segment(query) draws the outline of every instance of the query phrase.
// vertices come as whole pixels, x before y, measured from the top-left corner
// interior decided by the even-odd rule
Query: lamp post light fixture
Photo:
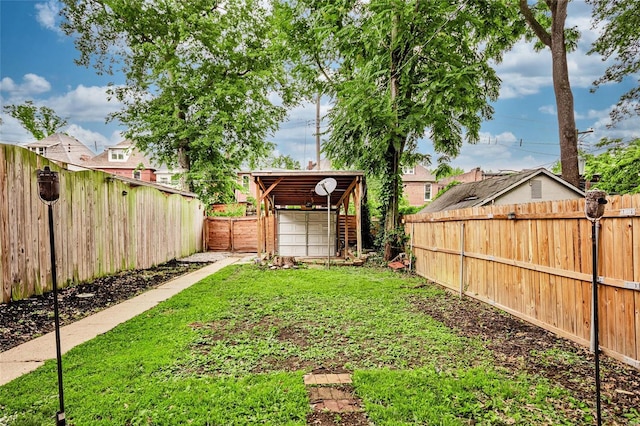
[[[64,406],[64,400],[62,370],[60,336],[60,327],[58,303],[57,290],[57,276],[53,216],[53,205],[59,198],[60,193],[59,176],[58,172],[54,172],[46,165],[43,170],[37,170],[36,173],[40,199],[48,206],[48,214],[51,268],[54,304],[55,337],[56,343],[57,371],[59,402],[59,410],[56,414],[56,426],[65,426],[66,422]]]
[[[599,330],[598,307],[598,265],[597,261],[598,253],[598,231],[600,227],[600,219],[604,214],[605,206],[607,203],[606,196],[606,192],[599,190],[586,191],[585,200],[585,215],[592,223],[592,322],[591,329],[592,345],[591,349],[594,353],[595,361],[596,405],[596,418],[598,426],[602,425],[601,412],[600,368],[599,365]]]

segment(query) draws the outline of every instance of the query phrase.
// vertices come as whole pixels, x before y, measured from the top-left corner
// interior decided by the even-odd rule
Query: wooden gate
[[[214,251],[253,252],[257,252],[257,217],[208,217],[205,221],[206,249]]]

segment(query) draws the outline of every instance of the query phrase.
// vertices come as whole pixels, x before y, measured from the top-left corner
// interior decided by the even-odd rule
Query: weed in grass
[[[397,368],[429,364],[435,360],[446,365],[469,361],[469,355],[480,350],[478,345],[453,337],[450,332],[424,316],[408,314],[404,293],[407,280],[379,273],[354,275],[350,269],[339,269],[328,283],[326,271],[307,270],[294,272],[268,271],[255,275],[255,271],[246,271],[251,280],[243,280],[242,290],[235,286],[233,296],[228,299],[227,310],[218,313],[219,318],[208,324],[199,323],[191,328],[196,334],[192,346],[193,355],[173,368],[196,374],[244,374],[263,371],[276,371],[296,365],[300,368],[312,368],[319,365],[343,368],[347,362],[350,368],[375,368],[387,366]],[[226,291],[221,288],[220,297],[224,297]],[[389,285],[397,291],[389,292]]]
[[[470,422],[486,424],[572,424],[569,420],[562,417],[549,402],[560,397],[550,387],[534,385],[523,378],[516,381],[507,380],[494,370],[474,369],[453,371],[448,373],[438,373],[432,369],[418,369],[410,371],[359,371],[354,374],[354,386],[358,395],[362,399],[369,417],[378,425],[440,424],[445,425],[458,425]],[[529,401],[533,395],[535,402]]]
[[[578,363],[583,361],[582,357],[577,354],[573,352],[566,351],[556,348],[552,348],[540,351],[536,350],[532,350],[530,355],[537,357],[539,360],[539,362],[546,366],[553,365],[574,365]]]
[[[270,271],[248,265],[228,267],[142,315],[65,354],[65,394],[69,424],[86,425],[194,424],[207,425],[248,424],[305,425],[310,403],[302,379],[304,372],[321,367],[354,371],[354,389],[363,401],[369,420],[376,425],[467,424],[472,420],[484,424],[571,424],[556,407],[566,403],[566,396],[538,378],[512,377],[491,368],[492,356],[477,340],[460,337],[440,323],[414,310],[409,301],[421,280],[386,272],[352,268],[312,269]],[[49,424],[56,409],[55,362],[49,362],[43,367],[0,388],[0,397],[10,425]],[[432,290],[419,288],[421,296],[427,297]]]
[[[639,409],[632,408],[630,412],[624,414],[624,417],[628,419],[631,423],[633,425],[640,425],[640,413]]]

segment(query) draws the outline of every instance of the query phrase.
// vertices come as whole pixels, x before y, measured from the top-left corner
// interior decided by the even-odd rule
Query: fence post
[[[412,221],[411,226],[411,233],[410,244],[409,263],[409,271],[412,271],[412,266],[413,250],[414,230],[414,225],[415,225]]]
[[[465,223],[461,221],[461,235],[460,258],[460,288],[459,290],[460,296],[461,299],[463,295],[464,285],[464,251],[465,235],[464,230],[465,232]]]

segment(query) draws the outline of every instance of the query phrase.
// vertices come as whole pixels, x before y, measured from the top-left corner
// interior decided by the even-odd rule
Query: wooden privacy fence
[[[406,216],[405,225],[415,257],[415,269],[418,274],[450,289],[481,300],[588,347],[591,341],[592,271],[592,224],[584,216],[584,199],[505,206],[494,206]],[[599,295],[599,335],[601,349],[607,354],[640,369],[640,195],[609,196],[604,217],[600,220],[598,265]]]
[[[64,286],[126,269],[145,268],[202,250],[203,205],[191,196],[169,193],[135,182],[127,183],[102,172],[90,171],[73,172],[61,169],[46,159],[18,146],[0,144],[0,278],[2,285],[2,304],[52,290],[47,207],[39,198],[35,171],[47,165],[60,173],[60,198],[53,206],[57,275],[58,286]]]
[[[251,217],[206,217],[205,222],[206,247],[208,250],[221,251],[244,252],[257,252],[257,216]]]

